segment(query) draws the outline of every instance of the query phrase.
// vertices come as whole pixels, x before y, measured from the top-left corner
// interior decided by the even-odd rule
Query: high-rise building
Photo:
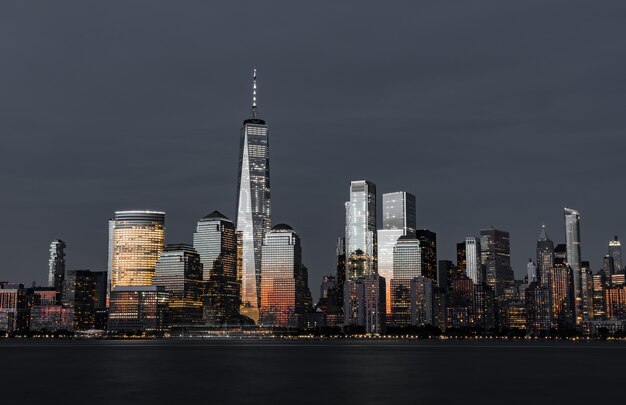
[[[336,254],[337,262],[336,271],[337,305],[341,308],[343,308],[343,294],[344,284],[346,280],[347,276],[346,262],[346,258],[345,237],[338,237],[336,243]]]
[[[593,274],[590,269],[590,265],[588,261],[581,261],[581,301],[582,319],[585,321],[593,320]]]
[[[470,278],[465,276],[452,280],[452,287],[446,309],[446,328],[466,328],[475,326],[473,314],[474,310],[474,281]]]
[[[573,272],[571,268],[564,263],[561,259],[557,259],[552,268],[548,269],[547,274],[547,283],[550,293],[550,299],[552,307],[553,324],[560,328],[566,329],[574,327],[575,318],[574,313],[574,293]]]
[[[606,285],[606,279],[605,275],[603,271],[599,271],[593,275],[593,318],[595,319],[602,320],[606,318],[605,291]]]
[[[204,318],[209,322],[215,324],[221,324],[238,317],[240,308],[240,294],[241,284],[237,274],[237,237],[234,224],[226,217],[218,211],[214,211],[199,220],[193,239],[194,249],[198,252],[203,268],[203,274],[202,279],[206,288],[203,294]]]
[[[349,277],[371,276],[377,273],[377,240],[376,217],[376,187],[374,183],[364,180],[359,181],[352,181],[350,187],[350,201],[345,203],[346,213],[345,242],[346,246],[346,253],[349,271],[348,273]]]
[[[63,305],[68,308],[71,308],[73,312],[73,330],[89,330],[95,328],[96,280],[96,274],[88,270],[73,270],[67,272],[64,284]]]
[[[26,290],[22,284],[18,284],[5,282],[0,282],[0,332],[16,332],[25,331],[28,327],[28,306]]]
[[[241,132],[238,181],[236,229],[241,233],[242,259],[241,313],[258,322],[260,295],[262,251],[263,238],[271,227],[270,172],[269,147],[269,132],[265,121],[257,117],[256,91],[257,87],[255,68],[253,79],[252,117],[244,120]]]
[[[602,271],[606,274],[608,278],[615,273],[615,268],[614,259],[613,257],[609,255],[605,255],[602,262]]]
[[[613,240],[609,242],[609,256],[613,257],[614,267],[616,272],[622,272],[625,270],[622,266],[622,256],[621,243],[616,235]]]
[[[387,312],[391,314],[391,320],[394,325],[399,326],[409,325],[411,321],[411,282],[414,278],[422,275],[422,255],[421,242],[413,235],[400,236],[393,249],[393,272],[389,290],[391,295],[390,304],[391,308]]]
[[[170,244],[162,251],[156,266],[155,274],[152,281],[154,286],[162,287],[169,295],[169,311],[165,326],[177,327],[202,323],[203,308],[201,298],[203,290],[203,269],[199,254],[192,246],[184,244]]]
[[[459,271],[458,267],[454,265],[452,261],[448,260],[438,260],[438,269],[437,286],[443,291],[447,291],[450,289],[452,280],[462,276]]]
[[[377,265],[379,274],[386,279],[387,290],[386,295],[388,301],[386,307],[389,315],[391,310],[391,305],[390,301],[391,297],[391,280],[393,277],[393,256],[394,247],[399,237],[406,235],[415,235],[416,217],[416,207],[415,196],[406,192],[394,192],[382,194],[383,206],[383,229],[377,230],[377,245],[378,260]]]
[[[567,263],[571,268],[573,272],[574,302],[574,310],[576,325],[583,321],[581,271],[581,252],[580,229],[580,215],[578,211],[568,208],[564,208],[564,216],[566,240]]]
[[[606,288],[605,293],[606,311],[606,315],[607,319],[613,319],[626,320],[626,286],[622,285],[618,286],[611,286]]]
[[[161,286],[118,286],[111,290],[110,295],[110,309],[108,330],[120,332],[162,332],[166,327],[166,322],[169,300],[169,293]]]
[[[49,262],[48,285],[50,287],[54,287],[57,292],[57,302],[61,303],[65,273],[65,250],[67,246],[65,242],[59,239],[58,239],[51,242],[49,250]]]
[[[434,292],[435,288],[431,279],[423,276],[414,277],[410,282],[410,324],[416,326],[435,325],[434,296]]]
[[[385,279],[377,274],[365,277],[360,277],[347,280],[344,287],[344,324],[351,327],[359,327],[363,328],[363,332],[369,334],[380,334],[384,332],[385,328],[386,313],[385,309],[386,297]]]
[[[298,328],[303,326],[305,311],[305,300],[307,280],[302,261],[302,254],[300,238],[290,226],[285,224],[278,224],[264,236],[262,257],[260,323],[266,326]]]
[[[464,242],[457,243],[456,257],[457,261],[457,268],[460,276],[467,276],[467,266],[466,245],[466,241],[462,241]]]
[[[475,237],[466,237],[465,246],[465,274],[472,280],[474,284],[480,284],[485,283],[483,267],[481,263],[481,247],[480,240]]]
[[[511,267],[510,254],[510,240],[508,232],[495,229],[493,228],[485,229],[480,231],[481,255],[481,262],[485,269],[486,283],[495,290],[496,298],[501,296],[505,287],[514,280],[514,275]]]
[[[554,244],[548,237],[545,225],[542,226],[536,249],[536,258],[537,274],[541,283],[545,284],[547,281],[546,274],[547,270],[553,266],[554,260]]]
[[[111,290],[119,286],[150,286],[159,256],[164,247],[165,233],[165,213],[153,211],[117,211],[114,218],[109,223],[109,273]]]
[[[422,263],[422,275],[430,279],[436,284],[437,282],[437,246],[436,233],[426,229],[416,230],[416,236],[420,241],[421,245]]]
[[[528,285],[525,294],[526,320],[526,326],[529,334],[535,336],[539,336],[540,334],[549,332],[553,325],[552,314],[552,307],[550,297],[550,290],[546,284],[537,282],[533,282]]]
[[[537,267],[533,261],[529,257],[529,261],[527,264],[527,280],[528,284],[539,281],[538,280],[537,269]]]

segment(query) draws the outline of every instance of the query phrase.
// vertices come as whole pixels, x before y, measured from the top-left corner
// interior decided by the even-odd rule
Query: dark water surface
[[[588,404],[626,401],[626,345],[622,343],[500,342],[449,342],[251,341],[27,341],[0,341],[0,403],[47,404],[61,403],[110,404],[223,404],[227,403],[290,404]]]

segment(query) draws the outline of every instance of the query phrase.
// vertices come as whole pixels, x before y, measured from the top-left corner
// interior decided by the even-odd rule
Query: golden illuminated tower
[[[165,233],[164,223],[165,219],[165,213],[152,211],[116,211],[114,219],[110,220],[109,231],[109,273],[111,290],[120,286],[151,286],[156,266],[160,253],[164,249]]]

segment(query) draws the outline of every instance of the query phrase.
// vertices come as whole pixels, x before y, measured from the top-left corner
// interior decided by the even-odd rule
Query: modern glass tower
[[[59,239],[51,242],[49,252],[50,252],[49,259],[49,272],[48,287],[54,287],[57,294],[57,302],[60,303],[63,289],[65,273],[65,248],[67,247],[65,242]]]
[[[553,266],[554,262],[554,244],[548,237],[545,225],[542,226],[536,249],[537,261],[536,265],[537,267],[537,275],[541,284],[547,284],[547,270]]]
[[[263,255],[261,285],[260,320],[261,325],[280,327],[299,327],[303,325],[305,309],[305,287],[307,283],[304,276],[300,238],[291,227],[285,224],[277,224],[265,236],[263,246]]]
[[[482,284],[485,282],[482,269],[481,260],[481,247],[480,240],[475,237],[466,237],[465,244],[465,256],[466,264],[465,262],[466,275],[472,280],[474,284]]]
[[[234,223],[218,211],[214,211],[199,220],[193,239],[194,248],[198,253],[203,266],[203,281],[207,286],[203,299],[204,305],[204,316],[209,322],[219,324],[227,322],[231,319],[238,317],[240,308],[240,290],[241,284],[237,274],[237,239]]]
[[[415,235],[416,227],[416,207],[415,196],[409,193],[401,191],[401,192],[386,193],[382,195],[383,207],[383,229],[377,230],[378,254],[378,264],[377,262],[378,273],[386,279],[387,292],[386,293],[387,303],[386,308],[389,315],[391,308],[391,280],[393,277],[394,259],[394,247],[401,236],[410,235]]]
[[[377,240],[376,217],[376,187],[374,183],[364,180],[359,181],[352,181],[350,187],[350,201],[345,203],[346,213],[345,243],[348,266],[351,270],[348,273],[353,276],[368,276],[377,274]],[[359,271],[352,271],[354,266],[360,266]]]
[[[624,270],[622,266],[622,256],[621,243],[616,235],[613,240],[609,242],[609,254],[613,259],[614,264],[614,268],[617,273],[621,273]]]
[[[493,288],[497,297],[503,294],[505,287],[514,280],[514,275],[511,267],[510,254],[510,238],[508,232],[495,229],[493,227],[488,229],[484,229],[480,231],[481,255],[481,262],[485,269],[486,281],[487,285]]]
[[[578,211],[566,207],[564,210],[564,215],[566,239],[567,264],[571,267],[573,274],[574,300],[574,311],[577,326],[582,320],[582,305],[581,272],[581,253],[580,230],[580,215]]]
[[[160,253],[164,249],[165,233],[165,213],[154,211],[117,211],[114,218],[110,222],[109,227],[110,231],[109,240],[109,270],[111,290],[119,286],[152,286],[152,280]]]
[[[271,224],[269,143],[268,128],[264,120],[257,118],[256,89],[256,69],[254,69],[253,84],[253,97],[251,118],[244,120],[241,132],[238,181],[236,229],[241,233],[241,269],[242,277],[241,300],[241,313],[258,322],[259,314],[261,260],[263,236],[270,230]]]

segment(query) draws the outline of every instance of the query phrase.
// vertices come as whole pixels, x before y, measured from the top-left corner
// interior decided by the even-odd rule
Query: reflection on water
[[[0,341],[2,400],[18,400],[25,404],[55,399],[74,403],[83,402],[109,404],[162,402],[219,404],[226,403],[289,403],[400,404],[519,403],[530,404],[553,403],[594,403],[602,391],[602,399],[621,398],[622,365],[626,359],[626,345],[606,343],[512,342],[359,342],[185,341],[162,340],[158,341],[82,341],[76,342]],[[602,375],[602,386],[590,382]],[[589,383],[571,385],[580,379]]]

